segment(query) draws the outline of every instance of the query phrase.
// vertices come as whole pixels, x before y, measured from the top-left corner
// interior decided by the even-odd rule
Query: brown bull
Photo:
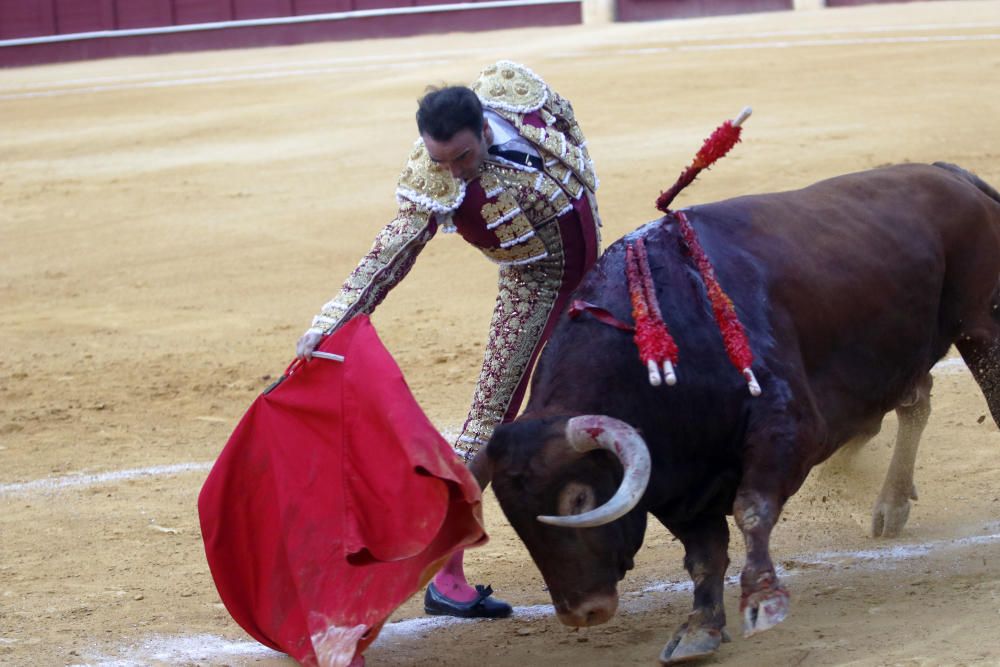
[[[694,610],[662,651],[666,664],[715,652],[724,636],[723,579],[729,562],[727,514],[732,514],[744,538],[746,554],[740,607],[746,636],[770,628],[784,619],[790,605],[769,553],[769,538],[787,499],[798,490],[811,469],[849,441],[871,436],[888,410],[906,410],[915,395],[925,411],[930,368],[955,344],[983,391],[994,419],[1000,423],[1000,194],[973,175],[952,165],[899,165],[835,178],[798,191],[737,198],[686,210],[745,328],[755,357],[753,369],[764,393],[752,398],[743,377],[728,360],[701,281],[673,223],[651,222],[609,248],[575,295],[603,306],[621,321],[631,319],[624,265],[624,241],[644,238],[660,307],[680,350],[676,386],[650,386],[630,335],[587,316],[561,320],[541,357],[524,415],[496,432],[486,451],[496,496],[544,577],[561,621],[574,627],[605,622],[617,608],[617,588],[642,542],[648,512],[683,542],[685,566],[694,581]],[[910,488],[884,491],[873,521],[900,527]],[[918,415],[911,421],[919,431],[927,417]]]

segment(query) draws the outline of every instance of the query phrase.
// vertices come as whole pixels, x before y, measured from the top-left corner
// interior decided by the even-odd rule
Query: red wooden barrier
[[[616,17],[618,21],[640,21],[718,15],[767,11],[788,10],[793,8],[793,0],[617,0]]]
[[[173,25],[173,10],[170,0],[131,0],[127,2],[118,2],[116,8],[117,29],[133,29],[169,25]]]
[[[0,0],[0,67],[89,58],[225,48],[239,48],[280,44],[293,44],[324,40],[400,36],[451,31],[468,31],[580,23],[582,0],[553,0],[552,4],[392,14],[393,10],[452,4],[460,2],[480,3],[488,0]],[[617,21],[637,21],[793,9],[793,0],[616,0]],[[390,14],[370,17],[347,16],[339,20],[320,20],[291,24],[275,23],[279,18],[385,9]],[[168,28],[197,24],[263,20],[262,26],[221,26],[208,30],[172,31]],[[92,33],[167,28],[155,33],[106,36]],[[827,6],[853,5],[891,0],[827,0]],[[70,39],[27,43],[26,38],[79,34]]]
[[[418,13],[400,13],[375,16],[348,16],[340,20],[318,20],[292,24],[269,22],[267,19],[369,10],[424,7],[459,2],[464,0],[32,0],[0,0],[0,67],[117,56],[302,43],[321,41],[403,36],[431,33],[577,24],[582,20],[580,0],[553,0],[555,4],[545,4],[446,11],[432,9]],[[187,25],[232,21],[263,20],[261,25],[219,26],[206,30],[170,30]],[[110,37],[93,32],[153,29],[149,34],[120,33]],[[56,36],[50,40],[7,41],[47,36]],[[57,36],[83,33],[62,40]]]
[[[280,16],[288,16],[293,14],[293,4],[292,0],[233,0],[234,19],[239,20],[244,20]]]
[[[54,0],[55,14],[57,32],[63,34],[115,29],[115,15],[114,0]]]
[[[50,2],[20,2],[16,0],[0,0],[0,39],[56,34],[55,6]]]
[[[230,2],[226,0],[172,0],[174,16],[174,24],[178,25],[227,21],[233,19]]]
[[[831,7],[853,6],[858,5],[897,2],[907,2],[918,1],[916,0],[826,0],[826,6]]]

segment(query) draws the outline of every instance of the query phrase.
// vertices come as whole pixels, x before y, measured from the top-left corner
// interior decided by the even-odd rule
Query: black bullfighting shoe
[[[425,594],[424,605],[425,612],[430,615],[445,615],[466,618],[505,618],[511,615],[512,607],[508,603],[491,597],[493,591],[490,586],[475,585],[478,596],[467,602],[457,602],[445,596],[431,583],[428,587]]]

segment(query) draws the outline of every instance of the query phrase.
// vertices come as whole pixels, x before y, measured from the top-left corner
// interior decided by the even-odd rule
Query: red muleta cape
[[[322,342],[319,350],[345,356],[344,363],[318,358],[290,367],[287,377],[255,400],[231,436],[201,489],[198,505],[208,564],[222,600],[235,621],[262,644],[287,653],[304,665],[345,667],[373,641],[390,613],[424,585],[453,551],[485,543],[479,486],[414,400],[400,371],[366,316],[358,316]]]

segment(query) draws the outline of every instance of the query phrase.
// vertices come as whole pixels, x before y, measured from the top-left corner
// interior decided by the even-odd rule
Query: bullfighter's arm
[[[324,305],[320,313],[315,316],[307,333],[330,334],[359,313],[370,314],[390,291],[411,269],[417,256],[436,231],[436,224],[430,211],[410,201],[402,200],[398,215],[376,237],[371,249],[363,258],[347,279],[337,296]]]

